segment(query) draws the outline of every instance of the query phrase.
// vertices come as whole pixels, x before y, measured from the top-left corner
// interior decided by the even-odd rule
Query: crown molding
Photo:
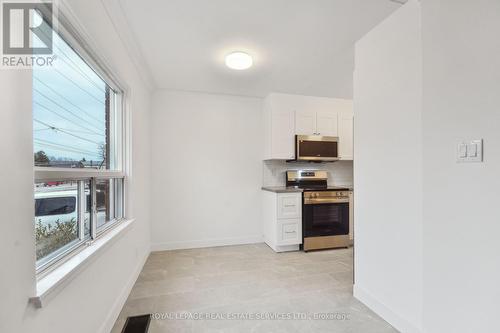
[[[89,48],[85,52],[90,52],[100,60],[100,64],[105,66],[111,69],[114,75],[118,75],[118,79],[120,79],[120,71],[113,64],[103,53],[95,54],[94,51],[99,49],[96,41],[88,32],[85,26],[78,15],[74,11],[68,0],[60,0],[56,2],[59,15],[64,18],[65,24],[71,27],[73,31],[78,34],[79,42],[84,43],[84,47]],[[122,37],[126,34],[121,33],[116,23],[116,19],[109,15],[109,10],[111,10],[111,2],[115,3],[115,0],[109,1],[99,0],[105,9],[106,15],[110,20],[124,47],[132,63],[136,69],[146,88],[151,92],[157,87],[148,66],[141,61],[141,52],[137,49],[138,45],[132,37],[126,40]],[[117,12],[117,17],[123,17],[121,25],[128,26],[122,11]],[[126,86],[120,87],[128,91],[130,87],[121,79],[120,83]],[[118,4],[119,8],[122,7]]]
[[[138,42],[135,34],[131,28],[122,6],[119,0],[100,0],[105,10],[108,17],[113,25],[116,32],[123,44],[130,58],[137,70],[140,76],[146,85],[149,91],[153,91],[156,87],[155,81],[151,71],[144,59],[143,53]]]

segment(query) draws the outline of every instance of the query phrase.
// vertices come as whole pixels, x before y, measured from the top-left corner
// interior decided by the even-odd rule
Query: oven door
[[[323,200],[323,202],[316,202],[304,203],[303,208],[303,237],[333,236],[338,235],[349,235],[349,204],[348,200],[336,200],[336,202],[331,202],[332,200]]]
[[[296,160],[303,161],[336,161],[339,159],[338,154],[338,137],[316,136],[310,136],[296,135]]]

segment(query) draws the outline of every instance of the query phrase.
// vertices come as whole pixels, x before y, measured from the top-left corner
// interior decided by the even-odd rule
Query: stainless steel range
[[[292,170],[286,172],[286,183],[287,187],[297,187],[303,189],[302,208],[302,217],[303,243],[302,247],[304,251],[343,247],[348,247],[350,242],[349,237],[349,189],[341,187],[328,187],[328,172],[319,170]]]

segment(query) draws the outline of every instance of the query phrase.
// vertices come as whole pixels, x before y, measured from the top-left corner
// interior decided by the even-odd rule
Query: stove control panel
[[[304,198],[344,198],[349,197],[349,192],[339,191],[318,191],[316,192],[312,191],[310,192],[304,192]]]

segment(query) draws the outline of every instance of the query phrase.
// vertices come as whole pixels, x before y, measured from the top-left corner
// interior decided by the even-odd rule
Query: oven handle
[[[341,198],[337,199],[327,198],[304,198],[304,204],[308,205],[317,204],[337,203],[349,203],[349,198]]]

